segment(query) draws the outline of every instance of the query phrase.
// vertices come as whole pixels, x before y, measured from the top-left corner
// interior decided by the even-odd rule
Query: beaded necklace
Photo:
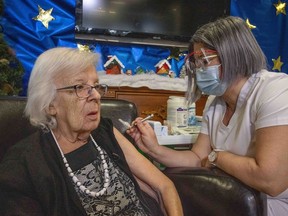
[[[108,165],[106,161],[104,156],[104,152],[102,150],[97,144],[91,135],[90,136],[90,137],[94,144],[96,148],[99,152],[102,163],[101,161],[104,171],[104,183],[103,188],[99,191],[97,192],[91,191],[83,185],[82,184],[77,177],[78,176],[75,176],[68,162],[61,149],[53,132],[51,131],[53,137],[61,154],[62,158],[69,175],[72,179],[73,181],[78,187],[82,192],[94,198],[104,194],[108,187],[109,186],[110,178],[108,170]]]

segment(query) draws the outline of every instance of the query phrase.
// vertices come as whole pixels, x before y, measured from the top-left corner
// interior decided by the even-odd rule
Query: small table
[[[195,143],[196,140],[198,136],[198,133],[194,133],[196,134],[187,134],[175,135],[161,136],[157,136],[158,143],[161,145],[178,145],[191,144]]]

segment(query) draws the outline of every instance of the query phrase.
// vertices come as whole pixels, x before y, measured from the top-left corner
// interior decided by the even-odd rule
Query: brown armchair
[[[267,200],[266,195],[258,191],[247,186],[234,177],[231,176],[216,167],[211,169],[205,168],[167,168],[164,172],[174,183],[180,196],[184,210],[185,216],[267,216]]]
[[[245,185],[235,178],[218,169],[192,168],[168,168],[164,172],[174,183],[179,193],[182,203],[185,215],[188,216],[259,216],[266,216],[266,195],[263,194]],[[33,132],[35,128],[31,126],[27,119],[23,117],[23,112],[27,98],[19,97],[0,97],[0,161],[9,147],[21,139],[27,136]],[[137,116],[137,109],[135,104],[124,100],[114,99],[103,99],[101,108],[102,116],[111,118],[115,127],[125,134],[125,128],[118,120],[119,118],[131,123]]]

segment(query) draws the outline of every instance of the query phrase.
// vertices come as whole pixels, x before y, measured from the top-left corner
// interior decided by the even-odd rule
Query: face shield
[[[190,52],[192,53],[188,54],[185,60],[185,67],[187,71],[191,73],[195,73],[195,69],[198,68],[206,69],[214,58],[218,57],[217,52],[214,50],[201,48],[200,51]]]

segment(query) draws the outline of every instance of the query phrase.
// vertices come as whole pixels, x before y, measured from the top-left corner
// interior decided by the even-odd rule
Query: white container
[[[167,119],[171,124],[172,127],[186,127],[188,122],[188,115],[187,102],[185,98],[186,97],[173,96],[169,96],[169,98],[167,102]]]

